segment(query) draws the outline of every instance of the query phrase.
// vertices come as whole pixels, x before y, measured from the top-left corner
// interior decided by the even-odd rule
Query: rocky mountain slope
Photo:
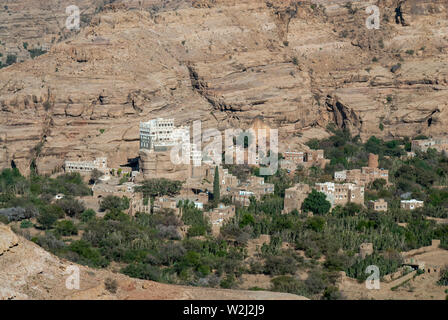
[[[185,300],[221,300],[256,299],[308,300],[303,297],[291,294],[262,291],[232,290],[192,287],[171,285],[135,279],[105,270],[98,270],[76,265],[67,261],[59,259],[38,246],[13,233],[10,228],[0,223],[0,300],[9,299],[105,299],[136,300],[162,299]],[[66,268],[76,266],[80,271],[79,289],[68,289],[66,285],[69,276],[74,275],[73,270]],[[117,284],[116,291],[106,289],[105,283],[106,279],[115,280]],[[69,288],[72,283],[69,278]]]
[[[16,165],[26,175],[33,159],[40,173],[50,173],[60,167],[64,160],[105,155],[112,166],[124,164],[131,158],[138,156],[138,125],[140,121],[159,116],[175,118],[178,125],[200,119],[205,127],[226,128],[236,126],[246,127],[256,116],[261,116],[273,128],[279,128],[281,150],[310,138],[325,135],[325,127],[330,122],[349,128],[364,139],[372,135],[388,138],[421,134],[438,135],[447,133],[448,109],[448,25],[446,0],[406,0],[402,7],[405,25],[394,23],[398,0],[343,1],[217,0],[195,0],[191,1],[170,1],[171,5],[155,10],[153,3],[143,1],[141,6],[124,1],[119,1],[92,15],[88,26],[51,47],[50,53],[0,70],[0,168]],[[380,29],[367,29],[365,22],[368,15],[364,9],[373,4],[380,6]]]

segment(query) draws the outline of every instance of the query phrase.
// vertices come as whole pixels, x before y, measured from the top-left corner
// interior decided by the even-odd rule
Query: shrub
[[[108,261],[101,255],[98,249],[92,247],[91,244],[84,240],[77,240],[79,241],[74,241],[70,244],[69,249],[73,252],[77,253],[79,258],[78,262],[89,266],[96,267],[105,267],[108,265]]]
[[[445,265],[442,269],[440,273],[440,278],[437,283],[442,286],[448,286],[448,265]]]
[[[92,184],[93,184],[99,181],[99,179],[103,174],[102,172],[97,169],[94,169],[91,173],[90,180],[88,181]]]
[[[88,208],[90,209],[85,210],[81,215],[81,217],[80,217],[82,222],[87,222],[91,220],[96,217],[96,212],[92,209]]]
[[[145,197],[153,197],[166,195],[171,196],[177,195],[180,191],[182,185],[182,181],[175,181],[163,178],[159,179],[153,179],[145,180],[142,184],[142,186],[136,188],[136,192],[142,192]]]
[[[322,300],[341,300],[345,299],[345,297],[339,290],[336,286],[330,286],[326,288],[325,289],[322,298]]]
[[[29,220],[25,220],[21,221],[20,227],[21,229],[25,229],[33,227],[33,223]]]
[[[324,193],[316,191],[314,188],[312,191],[307,197],[302,204],[302,210],[304,210],[304,212],[312,212],[315,214],[323,214],[328,213],[331,207],[331,206],[330,202],[326,200],[326,196]]]
[[[117,221],[126,222],[130,220],[130,218],[128,215],[117,209],[112,209],[108,211],[104,217],[104,220],[112,220]]]
[[[220,283],[220,285],[222,288],[229,289],[233,287],[234,287],[235,283],[235,276],[232,274],[228,274]]]
[[[306,289],[303,282],[293,277],[289,276],[278,276],[280,277],[273,278],[271,281],[272,285],[271,289],[272,291],[289,293],[306,296],[307,295],[306,290]]]
[[[10,223],[9,222],[9,220],[6,216],[0,215],[0,222],[6,224]]]
[[[315,270],[310,273],[308,277],[305,281],[306,291],[313,295],[321,292],[326,288],[327,284],[327,282],[323,273],[319,271]]]
[[[187,201],[179,203],[179,206],[182,211],[182,220],[185,224],[190,225],[187,235],[190,237],[197,236],[205,235],[206,233],[211,231],[211,227],[208,219],[205,217],[203,212],[195,207],[194,203]]]
[[[4,209],[0,209],[0,216],[6,221],[19,221],[25,219],[29,219],[35,217],[37,214],[37,210],[31,205],[24,203],[25,207],[16,207]]]
[[[378,266],[380,273],[383,276],[395,272],[402,264],[403,260],[399,254],[392,253],[387,256],[381,255],[377,253],[368,256],[363,259],[360,258],[356,259],[355,263],[353,264],[345,270],[348,277],[356,278],[361,281],[365,281],[369,275],[368,273],[365,273],[367,266],[372,265]]]
[[[41,224],[44,229],[50,229],[57,220],[59,218],[58,214],[54,211],[46,207],[41,210],[37,218],[37,221]]]
[[[128,182],[128,177],[124,176],[122,177],[121,177],[119,181],[119,185],[121,185],[127,182]]]
[[[55,253],[60,250],[65,248],[66,246],[64,242],[56,238],[55,235],[49,232],[47,232],[42,236],[38,236],[37,238],[33,238],[30,240],[36,243],[48,251]]]
[[[269,256],[266,258],[265,267],[264,269],[266,274],[274,275],[278,275],[293,274],[298,270],[298,266],[296,260],[292,256],[284,255],[279,256]]]
[[[109,195],[109,196],[104,197],[100,204],[100,211],[113,210],[111,209],[121,210],[125,210],[129,208],[129,200],[128,198],[124,196],[125,197],[120,198],[116,196]]]
[[[28,49],[28,53],[29,52],[32,59],[33,59],[38,56],[45,54],[48,51],[43,50],[40,48],[34,48],[32,49]]]
[[[130,264],[121,270],[122,273],[131,277],[147,280],[158,281],[160,281],[161,277],[161,273],[159,269],[157,267],[150,265],[142,263],[139,263],[135,264]]]
[[[64,220],[62,221],[58,221],[55,226],[56,232],[61,235],[64,236],[78,235],[78,230],[76,226],[72,221],[68,220]]]
[[[105,285],[105,289],[111,293],[115,294],[116,293],[118,288],[118,284],[116,280],[115,279],[107,278],[106,278],[104,282]]]
[[[73,198],[65,198],[57,201],[56,204],[62,208],[62,209],[68,216],[73,217],[77,216],[81,213],[86,210],[85,205],[81,202],[80,201]]]
[[[17,62],[17,56],[13,54],[8,54],[7,57],[5,64],[8,66],[13,64]]]
[[[393,65],[390,70],[393,74],[394,73],[399,69],[401,68],[401,64],[399,63],[394,65]]]

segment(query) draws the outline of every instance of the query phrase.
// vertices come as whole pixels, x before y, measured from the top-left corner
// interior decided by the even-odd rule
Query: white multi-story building
[[[317,191],[324,193],[326,195],[327,199],[332,205],[332,207],[339,205],[344,205],[349,202],[364,204],[364,187],[353,184],[352,183],[336,184],[332,182],[326,182],[324,183],[317,183],[315,184]]]
[[[188,159],[196,166],[200,166],[203,159],[202,150],[199,149],[196,144],[190,142],[190,128],[187,126],[183,126],[175,127],[173,119],[156,118],[149,121],[140,123],[140,148],[143,149],[154,150],[159,147],[169,147],[180,146],[183,155],[188,155]]]
[[[168,146],[173,144],[173,140],[174,120],[170,119],[156,118],[158,119],[153,119],[147,122],[140,122],[140,149],[154,149],[155,146]]]
[[[407,210],[413,210],[424,206],[424,201],[420,201],[415,199],[410,199],[412,200],[401,200],[400,205],[401,208]]]
[[[94,170],[95,169],[102,171],[106,173],[108,172],[107,162],[107,158],[103,157],[99,157],[101,158],[97,158],[93,161],[65,161],[64,167],[66,172],[90,172]]]
[[[182,143],[190,143],[190,132],[189,127],[184,126],[178,127],[174,127],[174,119],[169,119],[157,118],[149,121],[140,123],[140,148],[152,150],[156,147],[168,147],[176,145]]]
[[[345,170],[343,171],[338,171],[334,172],[334,177],[335,181],[345,181],[347,178],[347,171]]]

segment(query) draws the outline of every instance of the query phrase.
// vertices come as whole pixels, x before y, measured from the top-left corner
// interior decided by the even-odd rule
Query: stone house
[[[103,157],[99,157],[92,161],[65,161],[64,166],[66,172],[79,172],[81,173],[86,172],[90,172],[96,169],[106,174],[109,174],[109,170],[107,166],[107,158]]]
[[[412,200],[401,200],[400,205],[401,209],[409,210],[413,210],[424,206],[424,201],[420,201],[415,199],[410,199]]]
[[[373,243],[362,243],[360,246],[359,251],[360,249],[360,255],[363,259],[368,255],[374,254],[373,253]]]
[[[359,204],[364,205],[364,187],[353,184],[352,183],[336,184],[332,182],[327,182],[325,183],[316,183],[316,190],[323,193],[327,196],[327,200],[332,204],[332,208],[338,205],[344,205],[350,202]]]
[[[238,203],[243,206],[249,206],[250,204],[250,199],[253,195],[258,201],[261,197],[255,194],[254,192],[246,190],[243,188],[231,188],[232,201],[235,203]]]
[[[324,150],[309,150],[307,151],[286,151],[282,154],[284,158],[280,163],[281,168],[286,169],[292,171],[296,169],[298,165],[302,165],[304,167],[308,168],[313,166],[317,166],[323,168],[330,160],[324,158]]]
[[[388,206],[387,202],[383,199],[380,199],[376,200],[370,200],[368,203],[368,208],[373,210],[376,211],[382,211],[386,212],[388,207]]]
[[[159,197],[154,200],[153,207],[153,211],[154,213],[162,211],[164,209],[171,209],[175,211],[176,215],[179,215],[180,211],[178,207],[177,206],[178,201],[176,198],[164,197]]]
[[[411,143],[411,151],[414,152],[418,151],[422,152],[426,152],[429,148],[431,148],[435,149],[440,152],[444,151],[448,151],[448,138],[430,138],[432,139],[416,140],[412,140]]]
[[[296,209],[300,212],[301,208],[303,202],[311,191],[311,189],[309,185],[303,183],[299,183],[292,187],[285,190],[284,207],[283,213],[288,213]]]
[[[384,179],[388,184],[388,170],[378,168],[378,155],[373,154],[369,154],[369,159],[368,166],[357,169],[338,171],[334,172],[334,180],[337,182],[347,182],[365,186],[377,179]]]
[[[223,204],[219,204],[218,207],[208,212],[205,212],[205,216],[209,218],[212,225],[212,232],[215,236],[219,235],[220,229],[224,223],[228,221],[235,216],[236,209],[234,205],[226,206]]]

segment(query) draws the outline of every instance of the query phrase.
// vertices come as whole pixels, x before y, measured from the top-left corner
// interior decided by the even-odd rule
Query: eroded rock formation
[[[138,126],[140,121],[159,116],[176,118],[176,124],[190,124],[195,120],[202,119],[204,128],[247,127],[255,117],[261,117],[270,127],[279,129],[280,151],[284,142],[293,145],[312,137],[323,137],[329,121],[348,128],[365,139],[372,135],[388,138],[421,134],[438,135],[447,133],[448,25],[446,1],[408,0],[401,7],[407,26],[395,23],[396,0],[354,1],[350,7],[343,1],[325,1],[206,0],[202,1],[178,1],[171,7],[155,12],[147,2],[141,9],[134,6],[132,10],[119,6],[101,11],[92,17],[90,24],[66,40],[53,45],[50,53],[0,70],[0,168],[16,166],[26,175],[33,160],[40,173],[51,173],[61,167],[64,159],[91,158],[99,154],[107,156],[111,167],[126,163],[139,155]],[[380,29],[366,29],[366,7],[370,4],[379,5],[381,14]]]

